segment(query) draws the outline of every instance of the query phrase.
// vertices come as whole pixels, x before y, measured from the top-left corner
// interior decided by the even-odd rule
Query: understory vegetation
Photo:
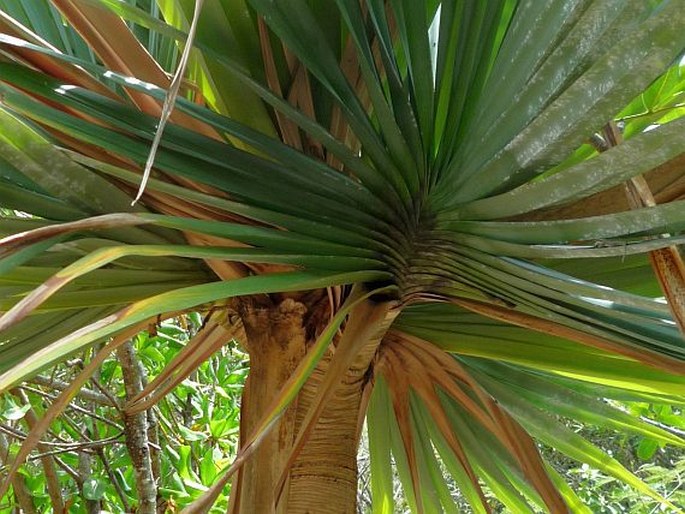
[[[122,414],[120,407],[126,395],[126,376],[138,376],[144,384],[159,375],[203,324],[200,314],[193,314],[163,322],[133,339],[127,355],[107,359],[54,423],[13,484],[13,488],[23,488],[27,496],[11,492],[0,504],[0,513],[9,514],[21,507],[25,514],[52,512],[53,506],[61,501],[71,514],[102,513],[123,514],[135,508],[139,500],[133,456],[137,450],[126,437],[126,424],[136,424]],[[147,434],[138,444],[149,444],[156,498],[160,512],[176,513],[195,500],[212,485],[221,469],[235,458],[239,441],[240,401],[250,362],[237,341],[232,341],[207,360],[188,378],[184,380],[147,414]],[[567,425],[614,457],[661,495],[677,505],[685,506],[685,453],[681,448],[663,447],[649,437],[633,437],[567,420]],[[93,353],[87,353],[45,371],[0,398],[0,474],[11,459],[35,421],[81,369]],[[652,514],[663,511],[658,502],[643,495],[616,479],[565,457],[551,448],[541,447],[544,456],[567,480],[594,513]],[[632,413],[685,435],[685,413],[667,405],[635,403],[619,405]],[[363,435],[358,458],[359,463],[358,514],[370,514],[372,510],[368,438]],[[399,476],[393,478],[397,514],[411,513],[403,493]],[[455,482],[449,482],[450,491],[461,513],[472,512]],[[229,489],[216,502],[212,512],[225,513],[230,493]],[[494,512],[512,513],[500,504]],[[498,505],[491,492],[486,495]],[[54,499],[57,490],[61,500]]]

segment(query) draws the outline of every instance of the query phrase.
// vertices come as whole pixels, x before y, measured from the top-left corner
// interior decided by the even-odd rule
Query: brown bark
[[[130,415],[122,411],[126,444],[133,466],[138,497],[138,504],[136,512],[140,514],[156,514],[157,504],[157,488],[152,469],[152,461],[148,437],[148,420],[146,411]],[[122,370],[127,399],[131,399],[143,390],[143,380],[139,361],[135,356],[132,344],[128,341],[124,343],[117,353]]]
[[[356,372],[347,375],[325,408],[316,426],[295,462],[290,474],[287,514],[314,514],[335,512],[341,514],[354,514],[356,510],[357,468],[356,460],[358,444],[357,421],[362,395],[362,389],[365,379],[365,374]],[[310,382],[306,385],[299,398],[300,404],[304,407],[312,402],[317,386],[321,381],[330,361],[330,354],[316,370]],[[302,407],[298,412],[298,419],[306,413]]]
[[[380,343],[397,313],[389,303],[366,302],[352,311],[346,325],[336,353],[342,351],[342,345],[352,345],[356,350],[353,360],[325,406],[314,429],[291,469],[287,514],[321,514],[333,512],[344,514],[354,514],[356,510],[357,488],[357,453],[360,435],[359,422],[366,407],[364,396],[365,387],[370,384],[370,366]],[[300,394],[298,406],[298,430],[311,406],[328,371],[331,358],[330,353],[318,367]]]
[[[356,352],[351,365],[324,405],[319,418],[292,466],[279,497],[276,487],[310,408],[314,407],[336,352],[332,349],[323,359],[298,396],[274,429],[240,471],[233,483],[231,506],[229,510],[232,514],[262,513],[267,514],[352,514],[356,511],[357,461],[360,411],[365,408],[364,388],[368,383],[370,365],[379,344],[393,317],[388,304],[368,303],[354,310],[345,327],[348,336],[340,340],[340,344],[354,343]],[[313,341],[312,331],[306,329],[307,309],[302,303],[287,299],[277,305],[266,303],[257,307],[253,304],[243,308],[242,316],[247,338],[246,345],[251,357],[251,369],[243,398],[241,435],[243,439],[252,432]]]
[[[243,304],[241,313],[246,335],[246,345],[251,357],[250,374],[246,382],[241,413],[241,435],[243,439],[254,430],[276,395],[304,355],[306,342],[306,332],[304,327],[305,305],[291,299],[287,299],[277,305],[263,304]],[[292,446],[294,439],[296,405],[292,405],[279,421],[278,425],[262,443],[259,448],[239,473],[234,510],[235,514],[249,514],[257,512],[266,514],[285,513],[283,504],[276,510],[274,490],[280,468],[284,465],[289,450]]]

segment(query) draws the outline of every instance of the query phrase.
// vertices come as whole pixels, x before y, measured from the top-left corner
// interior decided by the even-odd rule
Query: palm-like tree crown
[[[392,512],[391,455],[399,469],[411,506],[420,513],[455,509],[439,473],[438,456],[477,512],[489,512],[480,484],[485,483],[514,512],[584,510],[577,496],[537,454],[534,438],[652,494],[630,473],[557,420],[558,415],[647,435],[667,444],[684,444],[677,437],[633,418],[601,399],[682,403],[685,399],[685,271],[678,248],[685,226],[685,121],[681,119],[684,83],[680,59],[685,48],[685,3],[599,0],[515,1],[321,0],[206,0],[201,7],[188,65],[140,201],[131,207],[179,57],[193,25],[195,1],[0,0],[0,204],[33,215],[0,219],[0,286],[3,290],[0,349],[0,391],[91,343],[112,338],[111,348],[157,319],[194,309],[209,313],[208,329],[224,330],[191,346],[202,354],[226,341],[227,311],[245,317],[247,301],[302,305],[308,350],[254,434],[257,443],[327,354],[331,364],[300,432],[301,446],[345,373],[362,361],[376,512]],[[153,383],[153,398],[174,385]]]

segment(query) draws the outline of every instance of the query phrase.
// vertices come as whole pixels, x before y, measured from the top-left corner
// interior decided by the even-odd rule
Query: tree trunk
[[[366,375],[362,373],[348,373],[325,408],[315,428],[294,464],[290,473],[290,489],[287,498],[287,514],[317,514],[321,513],[352,514],[356,513],[357,481],[357,452],[359,440],[358,425],[359,412],[362,405],[362,393]],[[310,383],[305,387],[300,396],[300,406],[304,407],[311,402],[316,393],[316,387],[323,377],[330,360],[329,354],[315,372]],[[306,413],[304,408],[299,408],[298,413],[298,423]]]
[[[292,466],[278,503],[275,488],[292,449],[297,435],[328,371],[334,351],[329,351],[308,381],[296,400],[234,479],[229,512],[233,514],[329,514],[352,514],[356,513],[357,467],[356,457],[360,434],[360,421],[366,408],[364,388],[368,381],[368,370],[379,343],[393,316],[388,303],[378,304],[369,302],[353,311],[345,328],[349,336],[342,340],[346,344],[353,342],[359,347],[344,377],[328,399],[314,428]],[[247,338],[246,345],[251,357],[251,369],[243,397],[241,431],[243,440],[252,432],[285,382],[295,369],[314,339],[305,325],[307,310],[303,304],[287,299],[278,305],[249,306],[241,312]]]
[[[241,407],[241,439],[243,440],[252,433],[282,386],[305,354],[306,344],[306,332],[304,326],[304,317],[307,309],[304,305],[291,299],[287,299],[277,305],[265,305],[244,304],[241,313],[246,335],[246,345],[250,355],[250,373],[246,382]],[[283,414],[276,426],[240,471],[235,481],[232,496],[233,514],[283,514],[287,512],[283,504],[275,508],[275,483],[294,441],[296,403]]]

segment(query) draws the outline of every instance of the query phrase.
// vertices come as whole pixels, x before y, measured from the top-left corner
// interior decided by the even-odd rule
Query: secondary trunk
[[[357,334],[361,339],[355,342],[356,350],[351,364],[327,401],[314,428],[292,466],[280,498],[276,498],[276,485],[300,429],[331,364],[333,349],[325,356],[293,404],[234,479],[229,512],[233,514],[329,514],[354,514],[356,509],[357,471],[356,457],[359,439],[359,422],[365,409],[364,388],[368,381],[368,370],[379,343],[393,316],[387,304],[369,304],[354,310],[345,328],[353,339]],[[246,438],[263,416],[272,401],[313,342],[312,330],[306,328],[307,310],[303,304],[287,299],[277,305],[247,306],[241,314],[247,339],[246,344],[251,356],[251,370],[245,389],[241,414],[241,438]]]

